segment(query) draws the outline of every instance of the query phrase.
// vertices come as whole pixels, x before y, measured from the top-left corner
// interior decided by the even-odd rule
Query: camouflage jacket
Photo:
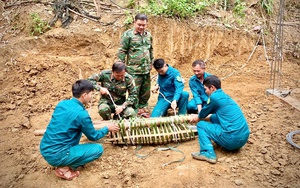
[[[90,77],[88,79],[93,85],[95,89],[95,90],[99,91],[101,87],[103,87],[107,88],[111,95],[116,105],[120,105],[129,106],[136,108],[137,102],[137,91],[135,87],[135,83],[133,77],[127,73],[125,73],[124,79],[119,81],[118,81],[114,78],[111,70],[104,70],[98,74],[94,74]],[[100,104],[104,103],[109,104],[113,104],[111,100],[109,95],[103,95],[100,100],[99,103]],[[128,97],[126,100],[126,92],[128,92]],[[102,84],[98,85],[98,83],[99,82]]]
[[[118,57],[121,61],[125,62],[127,71],[130,74],[148,74],[150,71],[153,58],[152,37],[150,32],[146,31],[145,30],[143,34],[142,35],[138,33],[134,33],[134,29],[131,29],[124,32],[121,38],[120,47],[118,51]]]

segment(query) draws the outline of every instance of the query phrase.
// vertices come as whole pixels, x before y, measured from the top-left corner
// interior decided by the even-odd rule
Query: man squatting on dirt
[[[125,72],[126,71],[126,67],[124,63],[120,61],[116,61],[112,66],[112,70],[103,70],[98,74],[94,74],[90,77],[88,79],[93,85],[96,90],[100,91],[101,95],[101,99],[99,100],[98,111],[99,115],[105,120],[111,120],[111,113],[115,113],[114,115],[114,119],[118,119],[118,116],[125,118],[135,117],[137,113],[137,91],[135,86],[135,82],[132,76]],[[126,93],[128,90],[128,96],[126,100]],[[101,86],[97,84],[100,82]],[[114,102],[111,102],[113,98]],[[115,102],[116,106],[113,106]]]
[[[204,86],[203,83],[204,79],[210,75],[212,74],[205,72],[205,62],[202,60],[195,60],[192,64],[192,66],[194,74],[189,80],[189,85],[193,98],[188,102],[187,109],[187,114],[196,113],[198,114],[201,110],[203,106],[207,103],[208,96],[205,92]]]
[[[55,175],[66,180],[71,180],[80,174],[77,168],[97,159],[102,155],[104,150],[102,145],[97,143],[78,144],[83,133],[90,141],[95,141],[105,136],[109,131],[114,132],[120,131],[117,124],[110,124],[99,130],[95,130],[91,119],[88,113],[85,109],[84,104],[88,104],[90,102],[94,88],[91,82],[87,80],[78,80],[73,84],[72,89],[73,99],[60,101],[53,112],[51,120],[47,127],[40,144],[40,151],[45,160],[52,166],[57,167],[55,170]]]
[[[224,93],[221,87],[221,82],[219,78],[213,75],[210,75],[204,79],[204,85],[205,91],[209,97],[205,106],[201,109],[200,113],[192,118],[191,122],[197,122],[198,139],[200,147],[200,152],[194,152],[191,154],[193,158],[206,161],[210,163],[216,163],[217,159],[211,140],[222,147],[227,150],[235,150],[240,148],[244,146],[248,139],[250,132],[248,125],[242,111],[238,105],[231,97]],[[208,117],[209,113],[212,115]],[[211,122],[207,122],[207,120]]]
[[[138,103],[137,105],[138,109],[138,114],[145,117],[149,117],[148,113],[145,109],[148,105],[148,101],[150,97],[151,80],[150,76],[150,72],[152,68],[153,54],[152,40],[152,36],[149,31],[145,30],[147,25],[148,19],[145,14],[136,14],[134,21],[134,28],[128,30],[123,33],[121,39],[120,43],[120,47],[118,50],[118,59],[125,63],[127,72],[134,78],[136,86],[137,91]]]
[[[158,74],[157,82],[155,88],[151,92],[155,93],[159,90],[158,100],[153,110],[152,109],[151,117],[159,117],[167,115],[167,111],[170,106],[174,111],[178,105],[178,114],[181,115],[186,114],[187,109],[186,108],[188,103],[189,93],[183,90],[184,86],[180,72],[176,69],[169,65],[165,63],[164,59],[160,59],[155,59],[153,65]]]

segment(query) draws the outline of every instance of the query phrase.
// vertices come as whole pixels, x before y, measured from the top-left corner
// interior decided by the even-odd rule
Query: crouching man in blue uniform
[[[205,91],[209,97],[207,104],[203,107],[198,115],[193,117],[191,121],[193,122],[197,122],[198,139],[200,146],[200,152],[194,152],[191,154],[193,158],[200,160],[206,161],[210,163],[216,163],[217,159],[211,140],[222,147],[227,150],[235,150],[240,148],[244,146],[248,139],[250,133],[248,125],[242,111],[238,105],[231,97],[224,93],[221,87],[221,82],[219,78],[213,75],[211,75],[205,78],[203,83],[204,85]],[[209,113],[212,115],[208,117]]]
[[[151,92],[156,92],[159,90],[158,100],[151,114],[151,117],[158,117],[165,116],[169,107],[175,110],[178,105],[178,114],[186,114],[189,95],[189,92],[183,91],[184,87],[184,82],[183,84],[182,78],[179,71],[171,66],[165,63],[164,59],[155,59],[153,65],[157,72],[158,72],[158,76],[157,83],[155,87]]]
[[[91,119],[88,113],[85,109],[84,104],[88,104],[92,98],[92,93],[94,89],[92,83],[87,80],[78,80],[73,84],[72,89],[73,99],[60,101],[53,112],[51,120],[47,127],[40,144],[40,151],[45,160],[52,166],[57,167],[55,170],[55,175],[66,180],[71,180],[81,174],[76,169],[80,166],[97,159],[103,154],[103,146],[97,143],[78,144],[83,133],[90,141],[95,141],[105,136],[109,131],[114,132],[118,131],[119,129],[118,125],[113,123],[106,126],[99,130],[95,130]]]
[[[204,105],[206,104],[208,97],[205,91],[203,84],[204,79],[210,75],[212,75],[206,72],[205,71],[205,62],[202,60],[195,60],[192,64],[192,66],[194,74],[190,79],[189,82],[189,86],[192,93],[193,97],[188,103],[187,109],[187,113],[194,113],[198,114],[201,110]]]

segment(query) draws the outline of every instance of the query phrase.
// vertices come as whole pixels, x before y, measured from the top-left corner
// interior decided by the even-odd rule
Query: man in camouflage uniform
[[[137,108],[136,109],[137,99],[137,92],[135,86],[135,82],[131,75],[125,72],[125,64],[122,62],[115,62],[112,67],[112,70],[104,70],[98,74],[94,74],[87,79],[94,85],[95,90],[100,91],[101,95],[101,99],[99,101],[98,112],[103,119],[103,120],[107,120],[111,119],[111,113],[115,113],[114,117],[123,116],[121,117],[127,118],[136,116]],[[126,100],[126,92],[128,92],[128,97]],[[97,84],[100,82],[101,86]],[[113,98],[114,103],[112,101]],[[115,102],[116,106],[114,106]]]
[[[152,42],[152,38],[151,33],[145,30],[148,20],[146,15],[142,14],[136,14],[134,22],[134,28],[131,29],[124,32],[121,38],[120,47],[118,51],[118,59],[126,63],[126,69],[129,74],[134,78],[138,95],[138,101],[139,115],[145,114],[145,108],[148,104],[148,101],[150,97],[150,89],[151,83],[150,72],[152,68],[153,53]]]

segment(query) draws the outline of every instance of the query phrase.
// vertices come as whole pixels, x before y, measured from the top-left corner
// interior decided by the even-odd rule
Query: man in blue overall
[[[103,145],[95,143],[78,144],[83,133],[89,140],[94,141],[98,140],[105,136],[109,131],[114,132],[118,131],[119,129],[118,125],[113,123],[106,126],[99,130],[95,130],[91,119],[88,113],[85,109],[84,104],[88,104],[92,98],[92,93],[94,89],[92,83],[87,80],[78,80],[73,84],[72,89],[73,99],[60,101],[53,112],[51,120],[47,127],[40,144],[40,151],[45,160],[52,166],[57,167],[55,170],[55,175],[66,180],[71,180],[81,174],[76,169],[80,166],[97,159],[103,154]]]
[[[186,109],[189,96],[189,92],[183,91],[184,87],[184,82],[183,84],[182,78],[179,71],[171,66],[165,63],[164,59],[156,59],[153,64],[153,66],[156,70],[158,72],[158,76],[157,83],[155,87],[151,92],[156,92],[159,90],[158,100],[153,110],[152,109],[151,117],[158,117],[165,116],[169,107],[171,107],[174,111],[178,105],[178,114],[186,114]]]
[[[204,105],[206,104],[208,97],[205,91],[203,84],[204,79],[211,74],[205,72],[205,62],[201,60],[197,60],[192,63],[192,66],[194,74],[190,79],[189,82],[189,86],[193,96],[193,98],[188,102],[187,111],[188,114],[194,113],[198,114],[201,110]]]
[[[194,116],[191,120],[193,122],[197,122],[198,139],[200,146],[200,152],[194,152],[191,154],[193,158],[200,160],[206,161],[210,163],[216,163],[217,159],[211,140],[222,147],[227,150],[235,150],[243,147],[246,143],[249,137],[250,131],[247,123],[242,111],[238,105],[231,97],[224,93],[221,87],[221,82],[219,78],[213,75],[211,75],[204,79],[204,85],[205,91],[209,97],[207,104],[203,107],[198,116]],[[209,113],[212,115],[208,117]]]

